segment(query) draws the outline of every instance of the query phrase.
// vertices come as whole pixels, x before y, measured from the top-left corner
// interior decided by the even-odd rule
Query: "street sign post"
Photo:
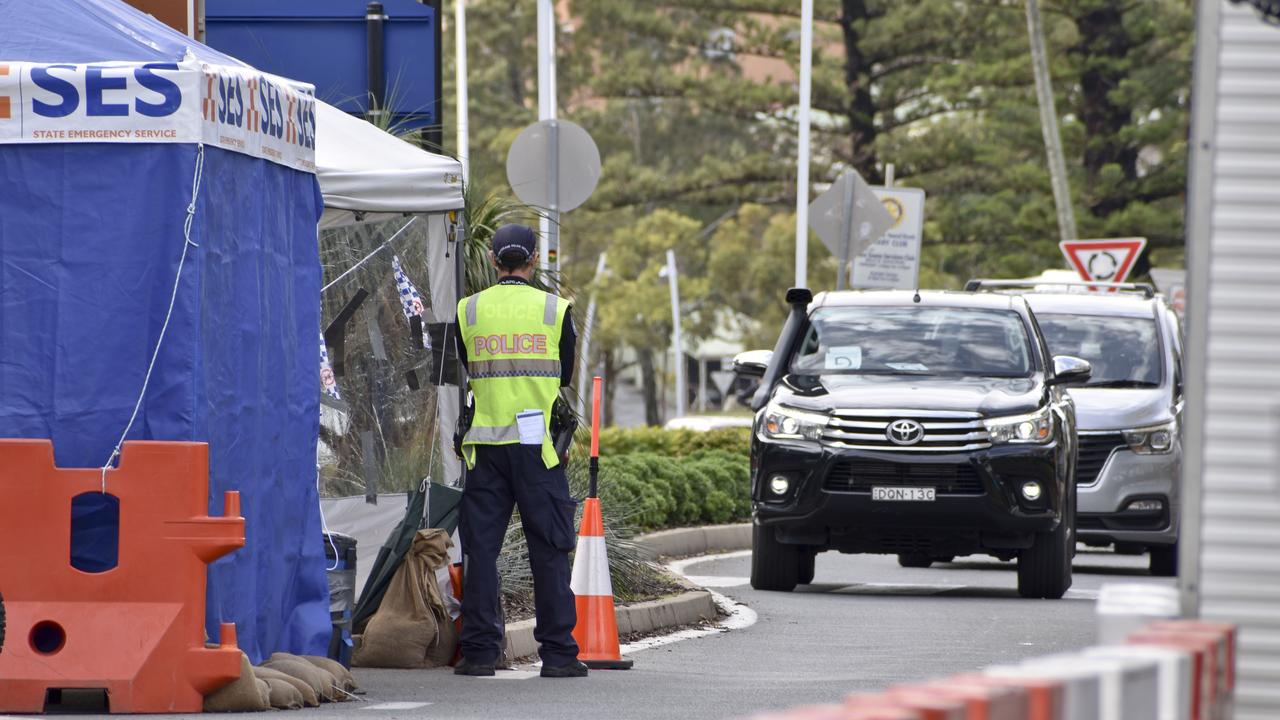
[[[1069,265],[1076,270],[1083,280],[1113,283],[1120,283],[1125,281],[1146,244],[1145,237],[1084,240],[1065,240],[1060,243],[1060,248]]]
[[[558,251],[558,233],[559,215],[579,207],[590,197],[598,183],[601,171],[601,160],[597,146],[587,131],[575,123],[566,120],[548,119],[527,126],[512,144],[507,157],[507,175],[510,186],[520,200],[545,211],[550,222],[549,235],[543,233],[548,255],[556,255]],[[555,257],[542,257],[543,268],[559,269]]]
[[[838,261],[836,290],[844,289],[846,268],[851,258],[856,257],[894,226],[895,220],[871,188],[856,171],[848,170],[809,206],[809,223]]]
[[[922,189],[897,187],[873,187],[872,190],[893,219],[893,225],[878,239],[853,259],[850,286],[856,288],[915,289],[919,287],[919,275],[925,201],[925,194]]]

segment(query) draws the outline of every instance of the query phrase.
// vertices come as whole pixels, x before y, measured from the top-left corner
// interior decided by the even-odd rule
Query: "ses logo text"
[[[39,139],[100,137],[104,139],[177,137],[176,131],[156,128],[192,122],[195,115],[241,145],[252,133],[260,136],[259,140],[282,142],[312,151],[315,140],[315,98],[262,76],[203,72],[173,63],[152,63],[140,65],[86,65],[58,64],[29,66],[24,78],[23,66],[0,63],[0,122],[21,115],[30,137]],[[70,118],[86,124],[73,129],[58,120]],[[200,111],[192,109],[199,93]]]

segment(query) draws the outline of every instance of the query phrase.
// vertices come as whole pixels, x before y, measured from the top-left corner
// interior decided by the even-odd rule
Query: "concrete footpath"
[[[717,619],[717,607],[712,595],[705,590],[691,586],[687,591],[672,596],[615,608],[619,635],[647,634]],[[708,553],[747,549],[751,543],[751,527],[749,523],[665,530],[635,538],[635,543],[646,551],[650,559],[686,557]],[[506,653],[514,659],[535,655],[538,647],[533,635],[535,620],[529,619],[508,624],[506,628]]]

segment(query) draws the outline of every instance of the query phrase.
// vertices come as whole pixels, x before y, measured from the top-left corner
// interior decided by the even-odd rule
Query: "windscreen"
[[[1020,316],[1012,311],[983,309],[909,306],[905,307],[832,307],[818,309],[810,318],[810,328],[791,365],[791,373],[810,375],[843,374],[1014,377],[1027,377],[1034,368],[1026,328]]]
[[[1037,319],[1052,354],[1076,356],[1090,362],[1093,368],[1091,380],[1087,383],[1087,387],[1159,387],[1162,377],[1162,362],[1156,324],[1152,318],[1055,314],[1037,314]]]

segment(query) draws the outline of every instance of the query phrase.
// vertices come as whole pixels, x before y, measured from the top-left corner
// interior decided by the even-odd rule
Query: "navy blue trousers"
[[[498,575],[496,563],[514,507],[518,506],[529,553],[529,560],[535,587],[536,628],[534,633],[544,665],[561,666],[576,660],[579,648],[571,634],[576,623],[575,597],[570,587],[571,570],[568,555],[575,546],[574,516],[575,502],[570,495],[563,465],[547,470],[541,458],[541,446],[513,445],[477,445],[475,467],[468,472],[460,512],[460,534],[466,561],[462,609],[463,621],[460,644],[464,657],[474,663],[494,663],[500,658],[502,633]]]

